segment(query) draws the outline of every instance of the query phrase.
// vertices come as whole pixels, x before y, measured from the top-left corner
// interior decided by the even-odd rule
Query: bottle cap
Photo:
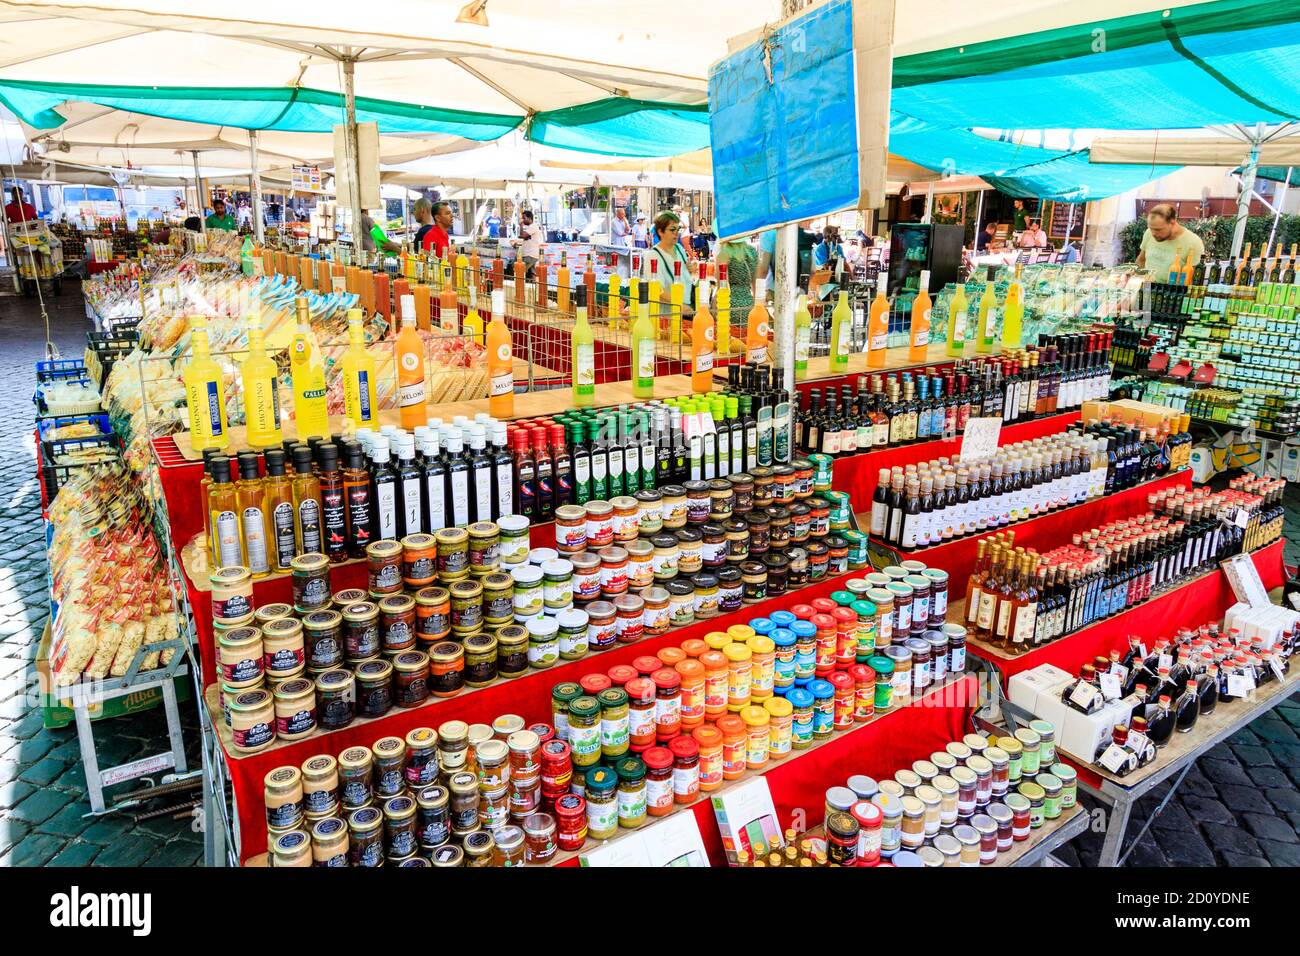
[[[239,477],[244,480],[256,480],[259,476],[258,462],[256,453],[252,452],[241,452],[238,456],[238,460]]]
[[[310,473],[313,468],[313,457],[311,449],[305,445],[296,445],[293,449],[293,462],[295,471],[299,473]]]
[[[413,294],[405,294],[400,297],[401,324],[404,326],[414,326],[416,319],[415,300]],[[351,311],[348,316],[351,320]]]

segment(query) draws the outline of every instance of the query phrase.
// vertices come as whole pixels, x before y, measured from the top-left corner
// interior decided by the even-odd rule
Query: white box
[[[1064,750],[1081,759],[1091,761],[1100,748],[1110,739],[1114,725],[1120,722],[1128,723],[1126,718],[1130,707],[1118,702],[1112,702],[1094,713],[1086,715],[1073,708],[1068,707],[1057,739]]]
[[[1066,685],[1058,685],[1039,694],[1034,712],[1036,716],[1051,723],[1057,730],[1057,738],[1060,739],[1061,730],[1073,709],[1062,700],[1060,696]]]
[[[1069,673],[1051,664],[1044,664],[1012,676],[1008,683],[1008,697],[1012,703],[1037,715],[1037,701],[1039,694],[1072,679]]]

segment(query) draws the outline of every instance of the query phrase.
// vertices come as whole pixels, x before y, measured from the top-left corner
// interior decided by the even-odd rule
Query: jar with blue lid
[[[794,686],[796,677],[796,638],[793,630],[786,627],[777,627],[772,630],[769,636],[775,645],[774,684],[775,693],[783,695]]]
[[[795,684],[800,687],[810,682],[815,677],[816,657],[816,626],[809,620],[796,620],[790,628],[796,638],[795,672]]]
[[[828,738],[833,734],[834,714],[834,686],[828,681],[817,679],[810,682],[808,688],[813,696],[813,735],[815,739],[823,739]]]
[[[769,618],[775,627],[780,628],[790,628],[798,618],[792,612],[785,610],[780,610],[770,613]]]
[[[752,618],[747,625],[754,631],[755,635],[764,636],[770,636],[771,632],[776,626],[770,618],[764,617]]]
[[[814,716],[814,696],[808,688],[796,687],[790,690],[786,697],[793,709],[792,740],[793,749],[798,750],[805,749],[810,746],[814,738],[813,730]]]

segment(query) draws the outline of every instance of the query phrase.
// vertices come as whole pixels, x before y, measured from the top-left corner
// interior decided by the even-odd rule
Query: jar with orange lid
[[[769,715],[769,755],[771,759],[781,760],[791,752],[793,743],[793,704],[784,697],[773,696],[766,699],[762,705]]]
[[[738,714],[729,713],[717,718],[714,725],[723,736],[723,772],[725,780],[741,779],[747,769],[748,731],[746,723]]]
[[[705,719],[706,669],[698,659],[686,658],[676,662],[672,666],[679,676],[681,681],[680,715],[683,732],[688,732],[702,725]]]
[[[681,677],[675,670],[668,668],[659,668],[650,677],[656,688],[656,708],[655,717],[657,742],[662,744],[677,736],[681,730]]]
[[[402,582],[407,589],[415,590],[431,584],[435,581],[437,572],[437,541],[433,535],[424,533],[414,533],[401,539],[402,556],[401,560]]]
[[[752,664],[752,651],[744,643],[730,643],[722,650],[728,661],[728,710],[733,713],[737,713],[750,704],[751,698]]]
[[[704,668],[704,707],[706,719],[715,719],[727,713],[729,669],[728,659],[721,651],[709,649],[700,654],[698,661]]]
[[[723,764],[723,734],[713,725],[703,724],[691,730],[691,735],[699,747],[699,788],[703,793],[719,789],[724,781]]]
[[[833,706],[833,728],[837,731],[847,730],[855,723],[856,686],[853,679],[847,672],[836,670],[825,678],[834,687]]]
[[[751,675],[750,698],[756,703],[770,698],[774,694],[775,676],[775,642],[765,635],[756,635],[747,639],[745,643],[751,652]]]
[[[874,716],[875,685],[876,675],[874,670],[866,664],[855,664],[846,671],[854,683],[855,694],[854,707],[854,722],[866,722]]]
[[[640,755],[646,769],[645,783],[647,811],[650,816],[656,817],[664,816],[671,812],[674,805],[673,776],[674,764],[674,755],[667,747],[655,746],[646,750]]]
[[[429,683],[434,696],[442,698],[451,697],[461,692],[464,686],[464,646],[451,641],[445,641],[434,645],[429,652]]]
[[[747,742],[745,761],[748,770],[759,770],[765,767],[769,759],[771,731],[770,722],[770,713],[764,707],[756,705],[747,705],[740,712],[740,716],[746,726]]]
[[[678,804],[692,803],[699,796],[699,744],[692,736],[676,736],[668,744],[668,749],[673,757],[673,788],[674,802]]]

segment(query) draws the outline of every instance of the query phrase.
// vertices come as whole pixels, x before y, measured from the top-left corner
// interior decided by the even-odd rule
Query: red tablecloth
[[[836,490],[849,493],[852,507],[855,513],[869,510],[880,470],[906,466],[961,453],[961,436],[918,443],[845,457],[834,462],[832,487]],[[1000,446],[1061,433],[1080,418],[1077,411],[1051,415],[1003,428],[998,439]]]
[[[1139,635],[1147,647],[1152,647],[1155,639],[1173,636],[1178,627],[1195,627],[1205,623],[1218,622],[1236,600],[1225,574],[1217,570],[1071,635],[1009,660],[981,654],[999,670],[1004,679],[1047,662],[1072,673],[1098,655],[1108,655],[1110,651],[1127,649],[1130,635]],[[1286,580],[1283,559],[1284,541],[1280,540],[1251,555],[1266,589],[1277,587]],[[979,649],[969,644],[971,653],[979,654]]]
[[[970,730],[970,718],[977,703],[978,687],[974,675],[967,675],[963,680],[926,695],[911,706],[894,711],[880,719],[837,736],[833,741],[809,753],[794,755],[771,765],[763,774],[768,783],[781,826],[809,829],[822,823],[826,788],[842,784],[853,774],[864,774],[882,780],[959,738]],[[724,844],[710,801],[703,801],[692,806],[712,866],[727,866]],[[577,865],[576,859],[564,865]]]
[[[243,840],[241,855],[246,858],[266,850],[263,792],[263,779],[269,770],[286,764],[299,765],[310,756],[322,753],[337,754],[351,745],[369,745],[382,736],[403,735],[417,727],[435,727],[446,720],[459,719],[470,723],[488,722],[504,713],[520,714],[529,723],[551,721],[551,688],[562,681],[576,681],[586,674],[600,672],[669,646],[763,616],[830,593],[842,587],[845,580],[863,572],[850,572],[711,620],[701,621],[662,636],[618,647],[544,670],[445,699],[434,699],[420,708],[391,711],[381,718],[357,723],[328,735],[318,735],[254,755],[240,756],[227,752],[227,762],[235,790]],[[273,583],[288,587],[288,578]],[[360,568],[364,577],[364,563],[348,567]],[[349,586],[335,579],[334,587]],[[266,602],[280,599],[274,596],[267,596]],[[213,721],[223,720],[218,711]],[[202,609],[193,609],[197,619]]]

